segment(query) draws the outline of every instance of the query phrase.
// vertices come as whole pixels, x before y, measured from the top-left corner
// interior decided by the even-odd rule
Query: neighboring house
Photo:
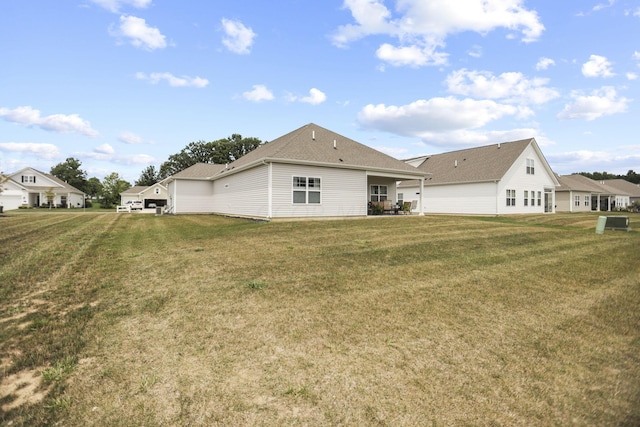
[[[612,179],[608,180],[600,181],[600,183],[605,185],[618,191],[629,196],[629,204],[632,204],[637,201],[640,202],[640,185],[627,181],[623,179]]]
[[[168,195],[167,188],[161,183],[157,183],[150,186],[135,186],[128,189],[120,194],[121,198],[121,205],[125,205],[134,201],[142,201],[144,208],[163,207],[168,204]]]
[[[79,190],[56,177],[50,174],[44,173],[32,168],[28,167],[17,172],[7,175],[8,179],[3,185],[4,190],[0,195],[0,204],[6,210],[18,209],[20,207],[49,207],[49,197],[51,197],[51,207],[62,208],[80,208],[84,206],[84,200],[85,194]]]
[[[196,165],[165,180],[169,194],[169,213],[211,213],[262,218],[329,217],[367,216],[369,201],[397,200],[396,182],[406,180],[424,181],[425,173],[399,160],[315,124],[310,123],[259,147],[228,165]]]
[[[558,180],[561,185],[556,190],[556,209],[560,212],[589,212],[593,210],[599,210],[599,197],[603,190],[596,182],[582,175],[576,174],[571,175],[557,176]]]
[[[424,183],[424,191],[421,191],[417,181],[403,181],[398,186],[398,192],[402,193],[404,200],[411,200],[421,195],[425,213],[494,215],[555,212],[555,189],[559,184],[554,174],[535,140],[535,138],[496,144],[406,160],[406,163],[414,166],[425,173],[430,174]]]
[[[558,176],[561,185],[557,190],[557,210],[565,212],[606,211],[611,211],[617,208],[623,209],[628,207],[631,203],[631,198],[628,190],[620,189],[624,186],[617,181],[627,181],[621,180],[616,180],[596,181],[579,174]],[[634,184],[628,183],[633,188]],[[625,186],[628,189],[634,189]]]

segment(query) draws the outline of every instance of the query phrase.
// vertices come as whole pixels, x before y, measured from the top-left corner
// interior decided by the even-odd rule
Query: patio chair
[[[407,214],[411,214],[411,210],[412,203],[407,201],[404,201],[402,207],[402,213],[406,215]]]

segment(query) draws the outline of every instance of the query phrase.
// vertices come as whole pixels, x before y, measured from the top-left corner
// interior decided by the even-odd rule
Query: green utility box
[[[599,216],[596,227],[596,234],[603,234],[604,230],[620,230],[629,231],[629,217],[625,216]]]

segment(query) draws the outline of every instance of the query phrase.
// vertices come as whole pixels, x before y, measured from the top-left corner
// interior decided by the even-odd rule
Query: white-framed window
[[[535,191],[531,191],[530,196],[530,204],[532,207],[535,206]]]
[[[385,185],[371,185],[370,190],[370,201],[374,201],[377,202],[382,201],[386,201],[388,197],[388,187]]]
[[[573,206],[580,206],[580,196],[573,196]]]
[[[21,177],[21,182],[24,183],[36,183],[36,177],[33,175],[24,175],[22,176]]]
[[[537,206],[541,206],[542,202],[542,193],[543,192],[539,191],[537,193]]]
[[[530,175],[534,175],[535,173],[534,159],[526,159],[526,173]]]
[[[159,195],[161,191],[160,188],[156,187],[154,190],[154,194]]]
[[[403,193],[397,193],[397,198],[399,206],[400,204],[401,206],[404,200],[404,198]]]
[[[584,198],[584,206],[588,207],[589,205],[590,207],[590,197],[589,195],[585,195]]]
[[[506,192],[506,206],[516,206],[516,190],[514,189],[507,189]]]
[[[292,200],[294,204],[321,204],[321,178],[317,177],[306,177],[294,176],[292,184]]]
[[[526,190],[524,190],[524,206],[528,206],[529,194],[530,193]]]

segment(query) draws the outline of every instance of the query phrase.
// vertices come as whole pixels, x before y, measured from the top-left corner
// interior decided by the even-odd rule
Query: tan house
[[[561,185],[556,191],[557,211],[564,212],[612,211],[616,209],[626,209],[631,203],[631,196],[629,192],[623,188],[631,189],[629,187],[619,182],[625,180],[614,180],[596,181],[579,174],[557,176]],[[635,184],[629,183],[632,187]]]
[[[121,193],[120,192],[121,200],[121,205],[126,206],[134,201],[138,201],[142,202],[145,209],[160,207],[165,207],[168,202],[168,195],[167,188],[161,183],[157,183],[150,186],[135,186],[128,189]]]

